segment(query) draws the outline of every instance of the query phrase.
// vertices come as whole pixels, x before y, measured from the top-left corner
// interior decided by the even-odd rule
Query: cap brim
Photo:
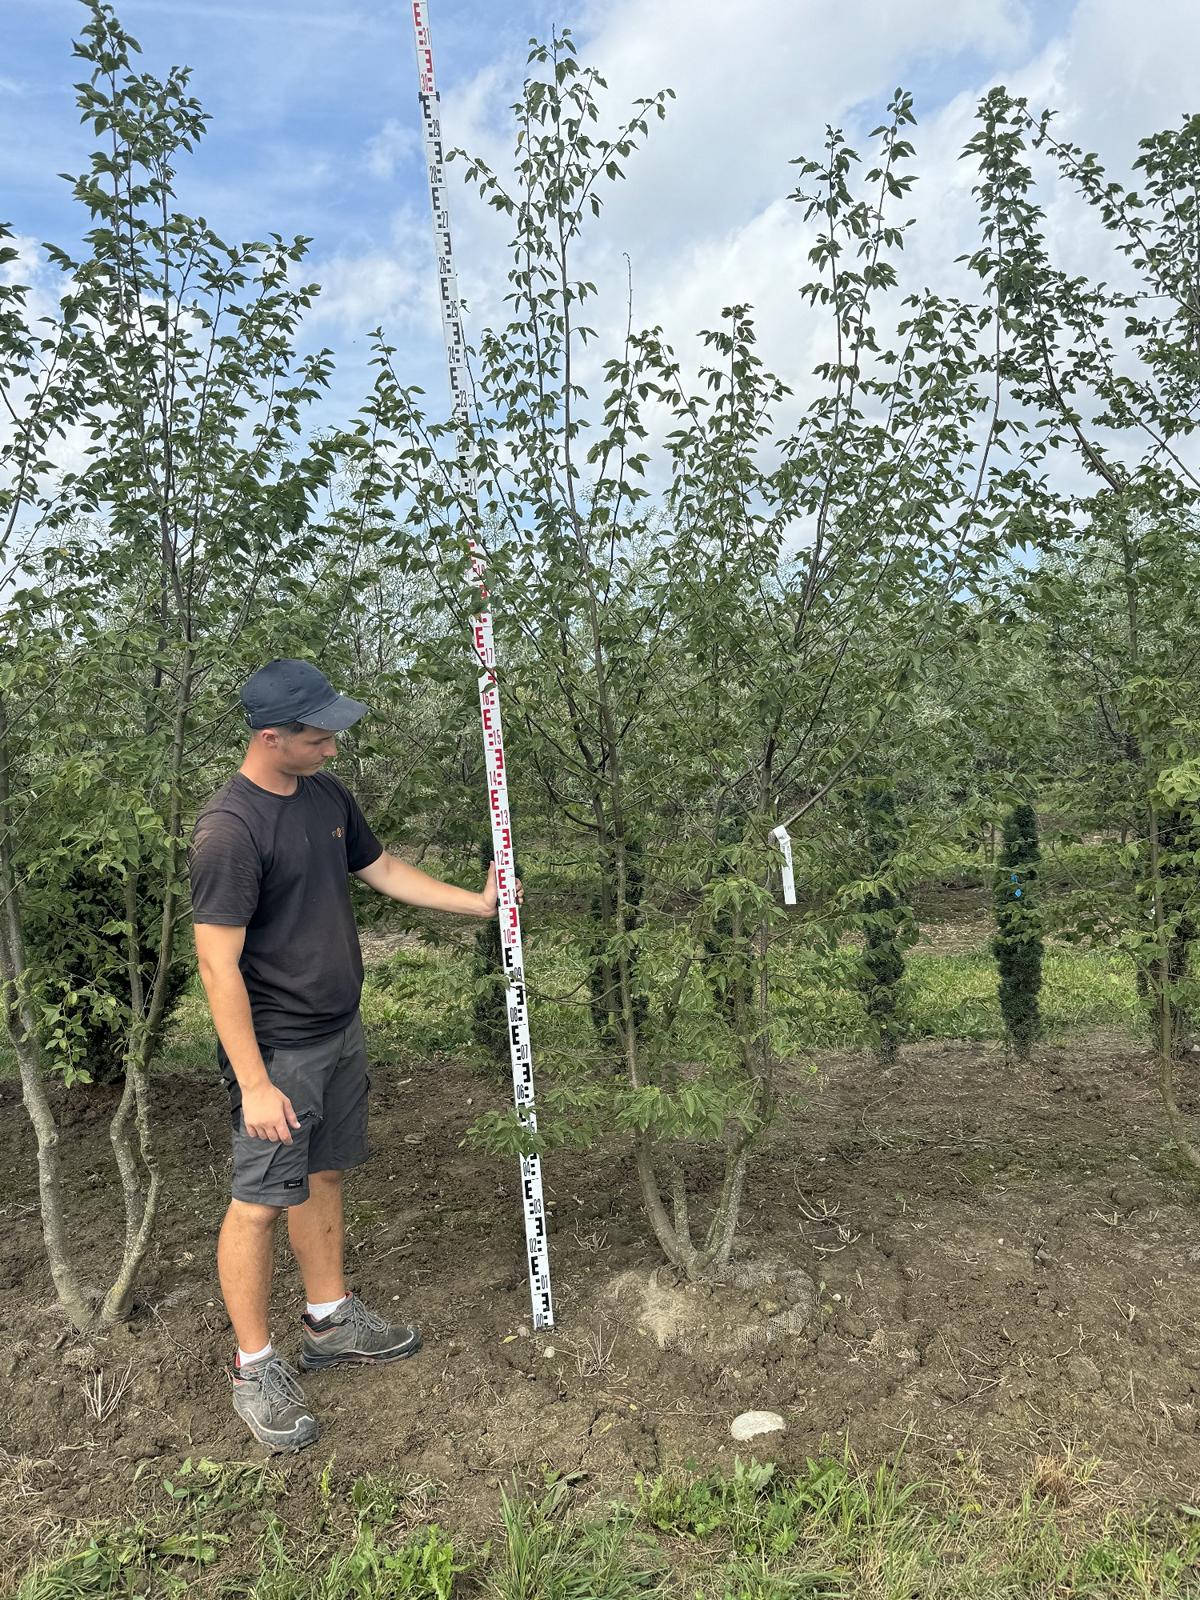
[[[326,732],[340,732],[352,726],[370,710],[366,704],[345,696],[340,695],[326,705],[305,713],[300,719],[309,726]]]

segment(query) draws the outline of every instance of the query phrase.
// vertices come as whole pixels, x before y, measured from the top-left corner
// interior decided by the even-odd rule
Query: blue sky
[[[193,88],[212,117],[208,137],[189,169],[186,188],[210,211],[213,224],[239,235],[269,225],[285,232],[317,232],[324,247],[371,240],[377,232],[380,213],[395,203],[395,185],[364,168],[363,153],[391,117],[407,117],[416,129],[414,57],[407,7],[399,3],[348,5],[311,0],[262,5],[231,0],[119,0],[118,14],[143,47],[143,61],[152,71],[183,62],[193,68]],[[75,0],[6,0],[0,11],[0,104],[4,136],[0,148],[6,210],[22,231],[58,236],[71,231],[71,216],[56,170],[75,170],[88,151],[87,133],[78,126],[72,86],[82,64],[71,58],[71,42],[84,10]],[[475,7],[453,4],[438,7],[439,72],[447,85],[473,77],[486,63],[484,52],[493,41],[470,24]],[[506,6],[506,43],[524,38],[537,22],[537,6]],[[414,173],[405,171],[401,184],[410,186]]]
[[[416,122],[413,51],[408,6],[400,0],[290,0],[274,4],[235,0],[118,0],[118,15],[143,46],[143,59],[153,71],[182,62],[194,68],[194,88],[214,121],[192,169],[193,189],[213,207],[213,221],[234,231],[252,231],[266,212],[280,230],[316,232],[322,246],[377,237],[379,212],[396,201],[394,180],[363,174],[362,153],[390,120]],[[25,232],[63,237],[72,223],[56,171],[75,169],[89,146],[78,124],[72,85],[79,74],[70,46],[84,12],[78,0],[5,0],[0,10],[0,109],[4,121],[0,160],[6,206]],[[491,67],[518,70],[530,35],[545,36],[553,25],[573,27],[584,51],[606,8],[553,0],[432,0],[432,21],[440,87],[448,97]],[[924,47],[909,60],[905,81],[928,112],[991,69],[990,53],[970,45],[941,52]],[[1047,39],[1071,10],[1068,0],[1049,0],[1028,10],[1031,43]],[[803,32],[805,6],[779,5],[781,30]],[[400,188],[409,189],[419,174],[411,164],[400,175]]]
[[[795,383],[809,362],[810,337],[795,288],[804,273],[804,236],[784,198],[792,184],[789,156],[816,149],[826,120],[866,133],[898,82],[917,92],[924,180],[917,205],[928,213],[913,269],[932,279],[962,249],[969,234],[969,180],[956,161],[977,93],[998,78],[1063,107],[1064,125],[1106,155],[1127,160],[1135,136],[1195,108],[1189,74],[1200,36],[1191,0],[1186,0],[962,0],[650,0],[430,0],[447,138],[503,160],[508,141],[504,109],[519,85],[528,37],[565,23],[609,77],[617,98],[671,84],[679,96],[667,125],[616,196],[594,255],[595,273],[623,315],[623,251],[633,258],[638,320],[662,322],[684,345],[733,298],[752,300],[779,354],[770,358]],[[300,232],[312,235],[313,275],[329,289],[310,336],[334,347],[341,367],[335,402],[352,406],[365,384],[365,332],[381,320],[401,349],[404,373],[429,387],[442,380],[408,5],[393,0],[123,0],[117,9],[155,72],[185,61],[211,121],[208,137],[179,179],[181,206],[204,215],[225,238]],[[71,40],[84,14],[77,0],[0,0],[0,215],[31,241],[74,242],[81,225],[57,172],[79,170],[89,145],[73,104]],[[504,275],[503,232],[456,184],[451,191],[461,281],[475,320],[498,310]]]

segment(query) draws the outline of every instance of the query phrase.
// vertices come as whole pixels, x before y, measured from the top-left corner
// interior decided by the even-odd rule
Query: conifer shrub
[[[912,942],[915,924],[912,911],[893,886],[896,860],[901,841],[894,790],[889,780],[880,778],[868,780],[863,791],[865,832],[871,875],[877,881],[862,903],[864,946],[859,972],[859,988],[879,1063],[891,1066],[897,1059],[906,1024],[905,947]]]
[[[1165,991],[1161,971],[1151,969],[1161,963],[1139,961],[1136,975],[1137,991],[1146,1008],[1146,1021],[1152,1042],[1157,1046],[1162,1036],[1161,1003],[1169,1008],[1169,1034],[1177,1057],[1190,1051],[1194,1034],[1193,1009],[1183,996],[1191,971],[1193,950],[1200,933],[1197,921],[1196,863],[1200,858],[1200,817],[1192,808],[1176,807],[1162,815],[1159,822],[1159,861],[1163,909],[1168,928]],[[1148,926],[1154,924],[1152,886],[1144,885],[1141,894]]]
[[[1043,946],[1041,920],[1037,905],[1037,881],[1040,852],[1036,812],[1029,803],[1016,804],[1004,819],[1002,847],[995,888],[995,911],[997,931],[992,948],[999,967],[999,999],[1007,1040],[1019,1057],[1025,1058],[1042,1033],[1039,999],[1042,980]]]

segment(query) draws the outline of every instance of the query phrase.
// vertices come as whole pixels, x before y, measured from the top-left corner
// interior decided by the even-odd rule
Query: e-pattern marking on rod
[[[502,726],[493,632],[481,549],[472,532],[470,542],[472,574],[478,583],[482,607],[472,627],[472,651],[480,671],[478,683],[499,904],[498,908],[515,1103],[521,1127],[536,1132],[531,1045]],[[426,0],[412,0],[423,136],[432,209],[442,319],[454,416],[464,430],[470,418],[469,385],[465,339],[452,253],[440,119]],[[521,1181],[533,1323],[536,1330],[554,1326],[540,1157],[521,1156]],[[459,505],[474,508],[478,502],[478,483],[471,469],[462,463],[456,468]]]

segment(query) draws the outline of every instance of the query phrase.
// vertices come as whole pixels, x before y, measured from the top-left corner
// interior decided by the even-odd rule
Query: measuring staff
[[[419,95],[433,219],[443,329],[454,415],[462,434],[462,458],[455,466],[458,504],[467,526],[473,574],[479,586],[482,608],[474,620],[471,637],[472,654],[479,671],[478,686],[485,753],[494,860],[497,873],[502,957],[506,981],[511,1064],[518,1121],[525,1132],[536,1134],[532,1056],[516,879],[495,651],[482,551],[469,522],[478,501],[478,482],[466,463],[470,410],[466,345],[452,254],[439,109],[426,0],[413,0],[412,8],[419,81]],[[536,1330],[554,1326],[540,1159],[536,1154],[521,1157],[520,1174],[533,1324]]]

